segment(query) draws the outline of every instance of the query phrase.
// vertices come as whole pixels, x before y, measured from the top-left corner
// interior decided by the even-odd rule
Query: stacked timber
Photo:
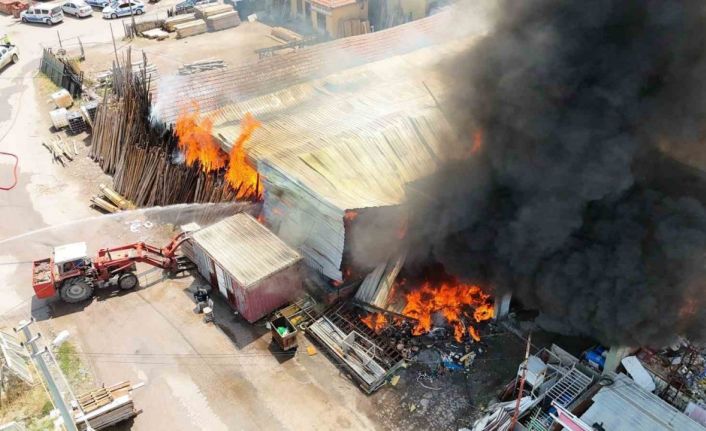
[[[194,7],[194,14],[197,19],[205,19],[212,16],[230,12],[234,10],[232,6],[227,4],[211,4],[209,5],[202,5]]]
[[[291,30],[281,27],[273,27],[271,31],[271,35],[279,39],[288,42],[292,42],[304,40],[303,36]]]
[[[166,19],[164,23],[164,29],[169,32],[176,32],[176,25],[185,23],[196,20],[195,13],[189,13],[191,14],[186,14],[174,16]]]
[[[240,24],[240,20],[237,11],[231,11],[210,16],[206,18],[207,30],[213,32],[235,27]]]
[[[200,34],[206,33],[207,29],[206,21],[200,19],[176,25],[175,27],[177,35],[177,39],[193,36]]]
[[[88,428],[86,422],[95,430],[99,430],[113,425],[136,416],[137,412],[134,407],[134,405],[131,395],[132,387],[131,382],[127,381],[108,387],[104,387],[88,392],[77,397],[80,410],[74,415],[79,431],[84,431]]]
[[[158,121],[154,121],[150,116],[151,101],[150,82],[144,69],[136,73],[132,67],[123,67],[131,64],[131,52],[128,48],[122,62],[113,67],[112,93],[107,92],[98,108],[94,125],[90,155],[101,167],[103,171],[113,176],[115,192],[138,207],[151,206],[161,206],[181,203],[234,201],[239,190],[230,186],[225,180],[223,171],[204,173],[198,163],[190,166],[174,160],[178,150],[178,139],[171,128]]]

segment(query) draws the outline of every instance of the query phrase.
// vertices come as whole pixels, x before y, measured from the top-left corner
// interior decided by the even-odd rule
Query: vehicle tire
[[[137,15],[142,15],[143,13],[144,12],[140,9],[139,8],[136,12]]]
[[[117,19],[117,17],[118,17],[116,13],[114,13],[111,15],[111,19]]]
[[[90,298],[93,293],[93,288],[85,279],[77,277],[66,281],[62,287],[60,293],[62,300],[68,303],[78,303]]]
[[[48,26],[52,26],[52,21],[49,19],[47,19],[43,22]]]
[[[24,23],[28,23],[28,20],[24,17],[20,20]]]
[[[13,54],[12,58],[12,62],[15,63],[17,63],[19,60],[17,54]]]
[[[139,281],[136,275],[132,273],[124,273],[119,276],[118,281],[118,287],[122,290],[130,290],[135,288],[139,285]]]

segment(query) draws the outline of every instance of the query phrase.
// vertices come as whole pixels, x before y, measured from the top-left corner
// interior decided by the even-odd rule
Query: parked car
[[[145,5],[142,3],[134,1],[121,1],[119,2],[113,3],[108,6],[104,8],[102,12],[103,18],[110,19],[114,19],[119,17],[128,16],[132,14],[137,15],[142,15],[145,11]]]
[[[70,0],[63,3],[62,9],[65,14],[72,15],[76,17],[81,18],[91,16],[93,11],[91,6],[82,0]]]
[[[0,47],[0,71],[6,66],[11,63],[17,63],[19,59],[19,52],[18,48],[14,45],[10,44],[2,44]]]
[[[20,14],[21,21],[25,23],[42,23],[50,26],[62,22],[64,17],[61,3],[47,3],[43,4],[39,3],[27,9]]]
[[[100,8],[101,10],[109,5],[110,5],[111,1],[109,0],[85,0],[86,3],[90,6],[96,8]]]
[[[192,12],[195,6],[206,4],[217,3],[219,0],[186,0],[176,4],[174,9],[176,14],[181,14],[188,13]]]

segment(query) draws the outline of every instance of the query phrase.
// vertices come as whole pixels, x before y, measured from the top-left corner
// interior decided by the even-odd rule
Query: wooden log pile
[[[97,112],[90,155],[106,173],[114,176],[114,190],[139,207],[168,205],[180,203],[234,201],[238,192],[225,181],[223,171],[204,173],[198,164],[190,166],[178,161],[180,154],[177,148],[178,139],[172,128],[150,118],[151,97],[149,79],[144,68],[137,72],[123,65],[132,65],[129,48],[121,62],[113,65],[113,93],[107,92],[105,97]],[[145,57],[142,64],[148,64]]]

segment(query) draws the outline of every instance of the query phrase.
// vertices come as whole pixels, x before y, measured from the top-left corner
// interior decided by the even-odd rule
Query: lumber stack
[[[164,23],[164,29],[169,32],[176,32],[176,25],[185,23],[196,20],[195,14],[193,13],[187,14],[179,15],[167,18]]]
[[[86,420],[94,430],[103,429],[133,417],[137,414],[131,395],[132,386],[129,380],[109,387],[102,387],[80,395],[77,399],[80,409],[74,416],[77,426],[80,431],[84,431],[87,429]]]
[[[221,14],[233,11],[233,6],[226,4],[209,4],[207,5],[202,5],[194,7],[194,14],[197,19],[205,19],[212,16]]]
[[[281,40],[288,42],[292,42],[299,41],[303,40],[303,36],[291,30],[281,27],[273,27],[271,31],[271,35]]]
[[[239,190],[232,187],[225,181],[223,171],[204,173],[198,163],[192,166],[173,161],[173,155],[178,152],[178,140],[172,128],[150,118],[151,99],[150,80],[145,69],[137,70],[123,65],[131,65],[131,50],[128,48],[121,63],[113,66],[112,92],[106,92],[103,102],[99,105],[94,124],[90,153],[90,157],[99,164],[103,171],[113,176],[113,190],[123,198],[139,207],[197,202],[201,203],[235,201]],[[112,208],[105,208],[96,202],[92,202],[109,212]],[[143,65],[148,63],[143,52]]]
[[[177,39],[193,36],[207,32],[207,26],[205,21],[201,19],[176,25],[175,27],[177,35]]]
[[[206,18],[207,30],[213,32],[235,27],[240,24],[240,20],[237,12],[232,10],[231,11],[210,16]]]

